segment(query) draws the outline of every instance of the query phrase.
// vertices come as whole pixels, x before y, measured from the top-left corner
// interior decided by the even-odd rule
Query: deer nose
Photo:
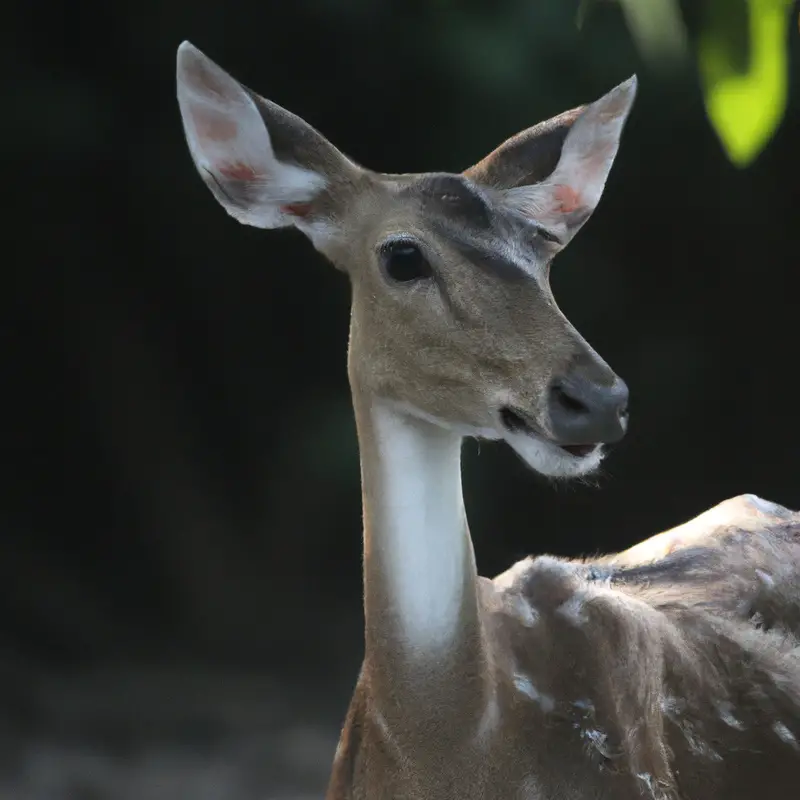
[[[622,439],[627,428],[629,391],[624,381],[617,377],[611,385],[602,385],[578,373],[574,373],[557,379],[550,387],[549,408],[552,433],[560,444],[614,443]]]

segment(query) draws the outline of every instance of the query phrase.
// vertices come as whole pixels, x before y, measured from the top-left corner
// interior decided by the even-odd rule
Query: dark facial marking
[[[470,321],[470,316],[455,302],[450,294],[446,285],[439,275],[434,274],[434,279],[441,298],[449,313],[455,321],[464,325],[468,325]]]
[[[444,174],[434,174],[425,176],[405,190],[419,196],[422,200],[423,212],[426,216],[441,216],[458,221],[474,229],[485,230],[492,226],[492,212],[489,205],[476,188],[469,184],[466,179],[456,175]]]
[[[435,217],[428,220],[430,228],[434,235],[443,240],[468,262],[474,265],[487,274],[504,281],[517,283],[531,280],[531,275],[517,263],[504,255],[498,247],[492,247],[494,236],[490,236],[487,241],[483,242],[469,235],[462,230],[444,220]]]

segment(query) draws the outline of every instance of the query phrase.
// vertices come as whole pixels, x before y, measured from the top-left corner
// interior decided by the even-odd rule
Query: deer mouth
[[[503,426],[511,434],[524,434],[543,441],[574,458],[582,459],[594,454],[597,449],[602,447],[602,443],[561,444],[547,436],[536,426],[519,412],[509,407],[505,407],[500,410],[500,418]]]

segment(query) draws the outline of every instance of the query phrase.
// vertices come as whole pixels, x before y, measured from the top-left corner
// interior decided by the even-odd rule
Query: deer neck
[[[429,675],[432,665],[455,664],[479,655],[480,631],[477,592],[477,571],[466,518],[461,482],[461,436],[406,413],[389,403],[353,390],[361,459],[364,528],[364,582],[367,664],[396,668],[422,666]]]

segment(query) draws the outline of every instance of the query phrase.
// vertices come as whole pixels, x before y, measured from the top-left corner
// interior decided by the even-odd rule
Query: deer
[[[627,432],[629,389],[557,307],[549,282],[551,264],[592,215],[604,190],[638,86],[635,74],[596,100],[517,133],[463,172],[382,174],[356,164],[303,119],[247,88],[188,41],[177,50],[177,97],[186,141],[195,169],[223,209],[238,222],[263,229],[294,228],[350,280],[351,310],[347,366],[360,453],[363,523],[364,656],[333,761],[327,800],[585,800],[707,800],[797,796],[800,775],[800,514],[754,495],[734,496],[672,530],[657,534],[620,553],[575,559],[544,554],[526,557],[493,579],[479,577],[462,494],[461,453],[464,438],[504,442],[535,472],[554,480],[590,475]]]

